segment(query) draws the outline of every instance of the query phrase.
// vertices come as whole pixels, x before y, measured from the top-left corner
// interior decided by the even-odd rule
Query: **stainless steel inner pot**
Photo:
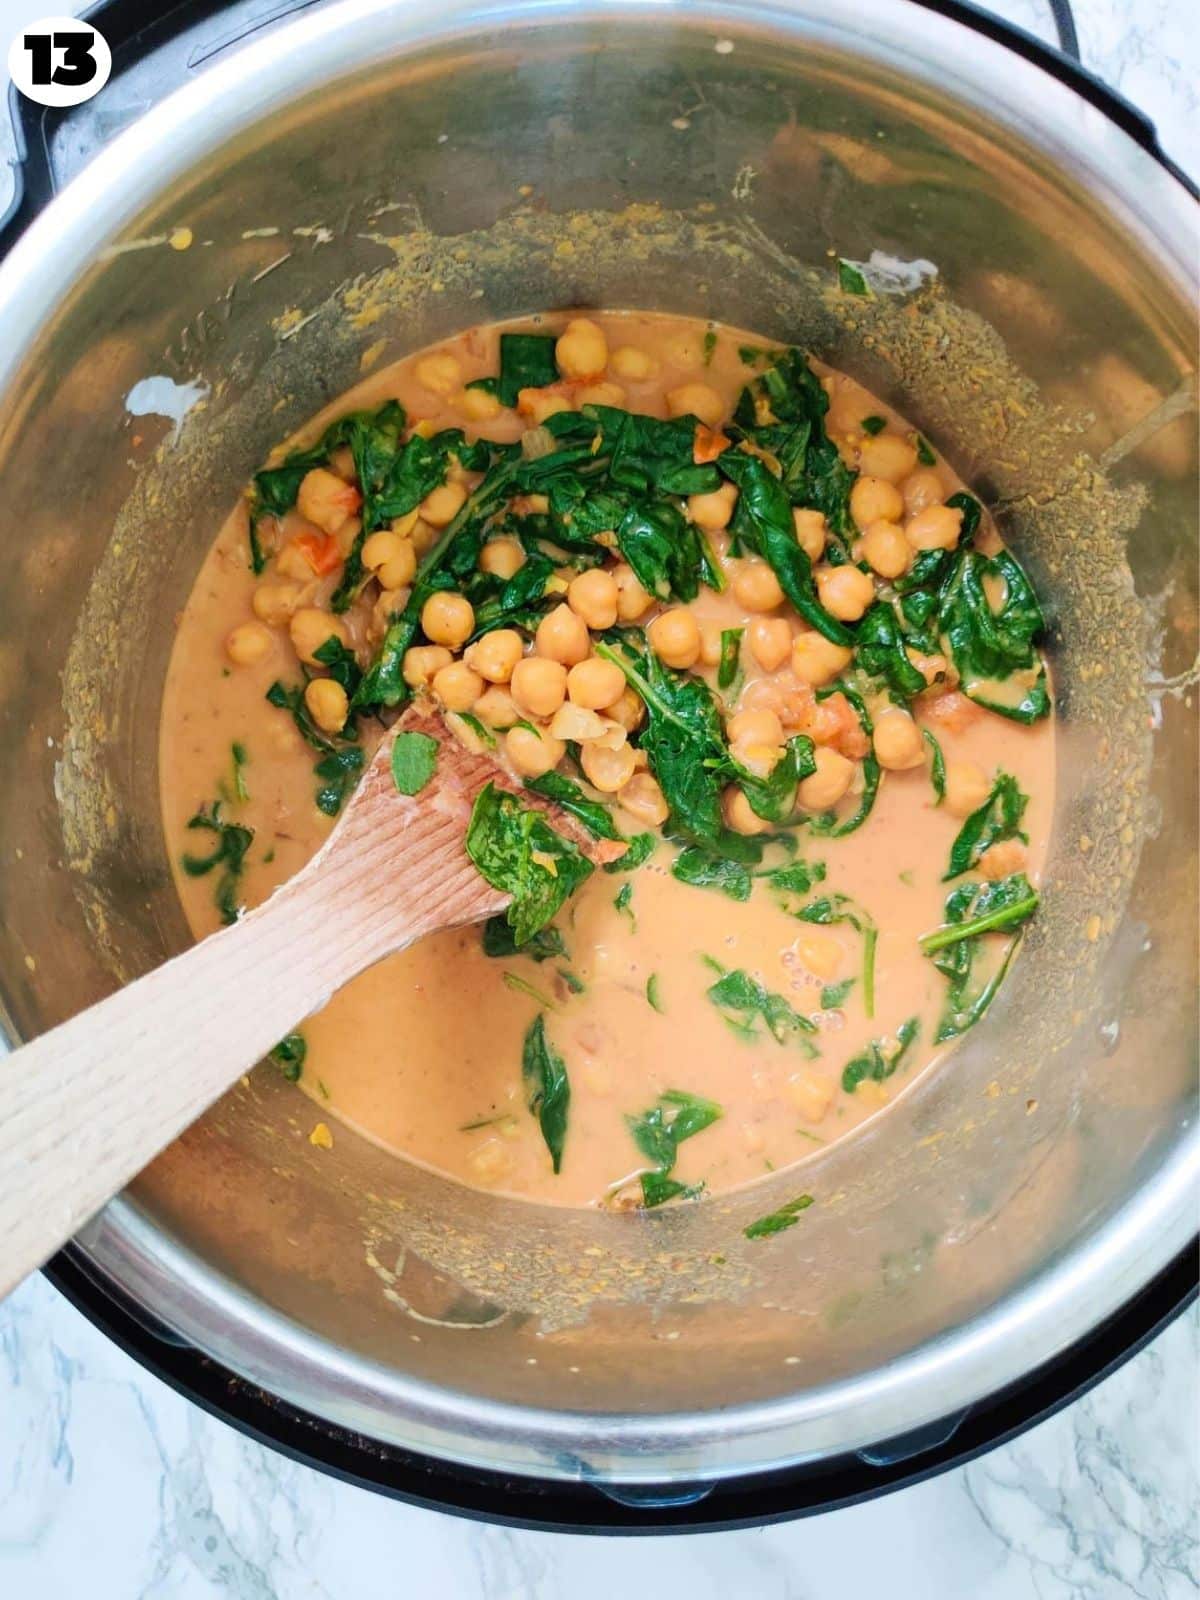
[[[943,1073],[914,1084],[881,1120],[750,1194],[641,1218],[567,1213],[472,1193],[392,1159],[340,1128],[332,1152],[309,1146],[310,1106],[269,1067],[235,1090],[83,1233],[85,1258],[174,1330],[254,1383],[348,1429],[451,1460],[558,1478],[696,1480],[820,1458],[914,1429],[984,1396],[1061,1350],[1132,1296],[1185,1242],[1195,1217],[1195,521],[1193,203],[1137,143],[1068,87],[957,23],[898,0],[833,9],[810,2],[347,3],[321,8],[217,64],[118,138],[35,224],[0,271],[0,482],[10,521],[0,602],[0,976],[11,1035],[33,1035],[185,944],[157,814],[156,725],[172,623],[218,522],[263,453],[363,370],[473,321],[562,306],[654,307],[716,317],[807,346],[902,405],[986,496],[1054,603],[1051,649],[1061,717],[1059,796],[1044,910],[994,1011]],[[897,291],[863,299],[839,293],[830,258],[891,257]],[[817,1198],[799,1226],[771,1241],[747,1243],[743,1224],[803,1188]]]

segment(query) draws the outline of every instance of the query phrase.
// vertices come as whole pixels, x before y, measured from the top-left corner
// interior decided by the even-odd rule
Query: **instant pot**
[[[912,1083],[883,1117],[749,1192],[643,1216],[576,1213],[468,1191],[338,1129],[333,1151],[308,1144],[309,1104],[269,1066],[247,1078],[96,1218],[47,1271],[74,1303],[150,1368],[216,1414],[293,1455],[362,1484],[447,1510],[546,1527],[633,1529],[731,1526],[846,1504],[963,1460],[1049,1413],[1147,1340],[1194,1291],[1196,1195],[1196,714],[1195,197],[1142,118],[1068,60],[979,12],[950,3],[596,0],[186,4],[160,18],[119,0],[90,12],[114,51],[111,82],[84,107],[41,114],[14,100],[22,159],[0,276],[0,481],[8,524],[0,602],[0,1018],[13,1040],[49,1027],[187,944],[158,821],[156,730],[173,622],[224,512],[269,448],[370,368],[476,321],[568,306],[644,307],[709,316],[803,345],[902,407],[986,499],[1053,606],[1049,643],[1060,723],[1055,823],[1042,912],[1001,995],[946,1069]],[[786,1234],[747,1241],[744,1225],[804,1188],[816,1202]],[[836,259],[857,262],[872,292],[843,290]]]

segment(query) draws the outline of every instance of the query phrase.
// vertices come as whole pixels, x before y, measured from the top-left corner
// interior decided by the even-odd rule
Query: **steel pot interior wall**
[[[988,500],[1050,597],[1062,758],[1045,908],[994,1011],[941,1074],[919,1082],[857,1136],[745,1194],[642,1218],[559,1212],[476,1194],[394,1160],[339,1128],[332,1152],[308,1145],[309,1105],[269,1067],[258,1070],[176,1144],[83,1237],[92,1259],[163,1319],[240,1372],[336,1423],[435,1454],[551,1475],[698,1477],[839,1450],[922,1423],[1066,1344],[1179,1247],[1194,1054],[1195,715],[1180,685],[1195,652],[1195,456],[1185,381],[1195,337],[1161,172],[1086,107],[1077,131],[1098,141],[1092,166],[996,120],[953,25],[902,6],[836,24],[802,8],[513,8],[494,19],[354,4],[276,34],[258,69],[220,68],[185,172],[142,181],[165,165],[150,122],[101,161],[89,227],[107,232],[43,322],[15,332],[0,404],[0,481],[13,518],[0,601],[0,977],[14,1034],[36,1033],[186,944],[158,823],[156,727],[172,624],[217,524],[266,450],[367,368],[478,320],[575,305],[655,307],[719,318],[806,346],[902,405]],[[897,291],[861,298],[840,292],[830,257],[893,257]],[[800,1227],[765,1243],[745,1240],[743,1225],[801,1189],[816,1196]],[[31,277],[33,253],[76,236],[40,223],[5,272]]]

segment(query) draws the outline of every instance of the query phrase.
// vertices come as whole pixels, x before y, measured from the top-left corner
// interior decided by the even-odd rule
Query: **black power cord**
[[[1057,33],[1061,50],[1077,62],[1081,61],[1079,42],[1070,0],[1048,0]]]

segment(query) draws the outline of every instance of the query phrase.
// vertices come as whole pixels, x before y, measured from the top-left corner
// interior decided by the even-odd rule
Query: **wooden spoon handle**
[[[403,830],[403,850],[395,839],[375,842],[366,826],[339,833],[306,868],[255,911],[0,1062],[5,1088],[0,1122],[0,1297],[62,1245],[89,1217],[295,1026],[360,971],[433,929],[473,920],[506,903],[479,878],[462,851],[462,822],[417,812]]]

